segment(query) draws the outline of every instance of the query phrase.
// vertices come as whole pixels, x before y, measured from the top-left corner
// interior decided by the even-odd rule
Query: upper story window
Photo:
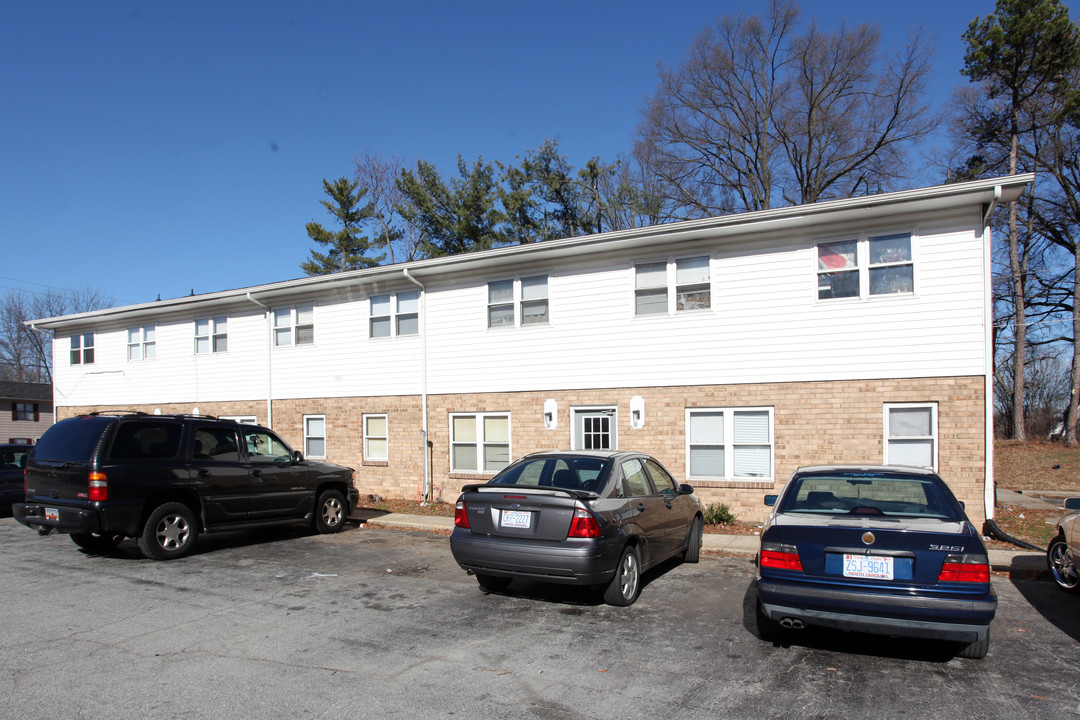
[[[669,314],[711,308],[711,298],[710,256],[696,256],[665,261],[642,263],[635,265],[635,315]],[[674,293],[668,290],[673,287]]]
[[[273,310],[273,342],[276,347],[310,345],[314,343],[314,311],[312,305],[292,307]]]
[[[227,351],[227,316],[199,319],[195,320],[195,330],[194,345],[196,354],[223,353]]]
[[[372,296],[369,301],[369,337],[374,338],[419,334],[419,291],[408,291],[391,294]]]
[[[94,363],[95,352],[94,349],[94,333],[87,333],[85,334],[72,336],[70,339],[70,365],[89,364]]]
[[[127,332],[127,357],[129,361],[147,360],[156,358],[156,327],[152,326],[129,328]]]
[[[908,233],[875,236],[864,235],[854,239],[818,243],[817,249],[818,300],[844,298],[865,298],[873,296],[914,293],[914,268],[912,248],[912,236]]]
[[[31,421],[36,422],[40,420],[39,407],[37,403],[19,403],[17,402],[12,404],[12,421]]]
[[[536,275],[513,279],[489,282],[488,289],[487,324],[488,328],[548,324],[549,318],[548,275]]]
[[[771,408],[691,408],[686,410],[687,464],[687,477],[691,480],[760,480],[773,478],[773,414]]]

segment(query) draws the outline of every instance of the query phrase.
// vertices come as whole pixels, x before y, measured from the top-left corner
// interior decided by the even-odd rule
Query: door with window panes
[[[614,408],[589,408],[587,409],[575,409],[573,413],[574,421],[574,450],[617,450],[616,412]]]

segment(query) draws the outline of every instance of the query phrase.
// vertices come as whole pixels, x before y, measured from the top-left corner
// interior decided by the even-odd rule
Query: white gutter
[[[421,429],[423,460],[423,483],[422,502],[428,502],[431,498],[431,482],[428,446],[428,381],[427,358],[426,311],[426,287],[409,273],[409,268],[402,268],[405,278],[420,288],[419,317],[419,329],[421,341],[421,369],[422,425]]]
[[[272,342],[273,332],[271,324],[272,322],[272,316],[270,307],[254,298],[249,290],[246,294],[246,299],[264,309],[267,323],[267,340],[266,344],[267,352],[266,366],[267,380],[266,400],[267,408],[267,422],[266,427],[273,429],[272,394]]]
[[[994,472],[994,382],[993,312],[992,267],[992,237],[991,218],[1002,196],[1002,185],[995,185],[993,198],[988,205],[983,218],[983,253],[984,275],[984,346],[987,354],[984,380],[985,426],[984,508],[986,520],[993,520],[996,502],[996,492]]]

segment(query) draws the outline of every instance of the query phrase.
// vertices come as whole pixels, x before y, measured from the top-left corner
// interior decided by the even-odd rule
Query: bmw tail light
[[[760,566],[791,571],[803,572],[802,566],[797,547],[791,544],[775,543],[763,543],[760,555]]]
[[[567,536],[569,538],[597,538],[601,536],[600,528],[595,518],[591,513],[584,509],[575,509]]]
[[[88,495],[90,501],[106,501],[108,498],[108,486],[106,474],[101,472],[94,471],[89,473],[88,480],[89,480]]]
[[[990,582],[990,576],[988,558],[983,555],[963,555],[953,554],[945,557],[938,581],[943,582],[955,582],[986,583]]]
[[[470,526],[464,501],[457,501],[455,506],[454,521],[455,526],[468,529]]]

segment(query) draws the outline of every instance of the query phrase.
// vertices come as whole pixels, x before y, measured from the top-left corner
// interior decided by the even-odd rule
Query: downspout
[[[421,294],[419,306],[419,328],[421,339],[421,388],[422,410],[422,426],[420,432],[422,438],[423,452],[423,489],[421,501],[427,503],[431,498],[431,484],[430,463],[428,447],[428,381],[427,358],[426,311],[426,287],[410,274],[408,268],[403,268],[404,277],[421,289]]]
[[[246,298],[251,302],[261,307],[265,310],[265,315],[267,323],[267,338],[266,342],[267,356],[266,362],[267,380],[266,400],[267,408],[267,427],[273,429],[272,396],[272,330],[271,326],[272,318],[270,307],[255,299],[250,292],[246,292]]]
[[[985,436],[984,501],[985,517],[988,522],[993,522],[996,502],[996,489],[994,473],[994,426],[993,383],[994,361],[993,332],[992,248],[992,237],[991,218],[1002,196],[1002,185],[995,185],[994,195],[984,214],[983,223],[984,294],[985,301],[984,318],[984,341],[986,350],[985,385],[984,389],[985,409]]]

